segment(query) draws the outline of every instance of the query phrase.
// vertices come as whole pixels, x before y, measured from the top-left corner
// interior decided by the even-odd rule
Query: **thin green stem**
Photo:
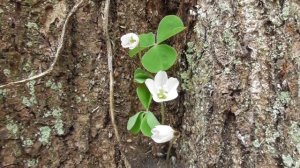
[[[140,61],[142,60],[141,51],[139,51],[138,54]]]
[[[164,124],[165,114],[165,110],[164,103],[161,103],[161,124]]]
[[[166,157],[168,166],[169,168],[170,164],[170,156],[173,143],[177,140],[177,138],[181,137],[180,136],[179,132],[175,131],[174,134],[175,135],[173,139],[169,142],[169,145],[167,153],[167,159]]]
[[[175,139],[172,139],[169,144],[168,150],[167,153],[167,162],[169,165],[170,155],[172,146]]]

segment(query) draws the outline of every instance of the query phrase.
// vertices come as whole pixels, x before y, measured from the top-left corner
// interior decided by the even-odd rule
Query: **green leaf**
[[[140,130],[141,122],[144,116],[144,112],[140,112],[140,114],[139,114],[137,119],[134,125],[130,131],[134,134],[136,134],[140,132]]]
[[[184,25],[181,19],[178,17],[174,15],[170,15],[166,16],[160,21],[157,32],[157,42],[158,44],[177,34],[185,29]]]
[[[150,128],[153,129],[155,126],[160,124],[156,117],[155,116],[152,112],[147,112],[146,114],[147,122]]]
[[[146,110],[147,109],[148,109],[151,103],[152,99],[152,97],[148,89],[145,85],[140,85],[137,89],[137,94],[140,101]]]
[[[134,116],[130,117],[127,123],[127,130],[131,130],[134,126],[135,125],[140,114],[144,112],[138,112],[140,113],[136,113]]]
[[[152,135],[150,126],[148,124],[147,119],[147,115],[144,115],[146,116],[142,119],[140,128],[142,133],[144,133],[142,134],[148,137],[152,137],[150,136]]]
[[[134,57],[137,54],[145,49],[154,45],[155,43],[155,38],[154,34],[150,32],[151,33],[143,34],[139,35],[139,45],[133,49],[129,51],[129,55],[130,57]]]
[[[144,83],[146,79],[151,78],[151,74],[146,71],[141,69],[142,68],[139,68],[135,70],[134,75],[134,81],[138,83]]]
[[[151,31],[150,33],[144,34],[139,35],[139,46],[143,48],[149,47],[154,45],[155,43],[155,37],[153,33]]]
[[[170,46],[165,44],[160,44],[162,45],[156,45],[149,49],[145,54],[142,59],[142,64],[145,68],[147,70],[150,72],[155,73],[159,72],[157,71],[165,70],[169,69],[175,62],[176,61],[177,53],[175,49]]]

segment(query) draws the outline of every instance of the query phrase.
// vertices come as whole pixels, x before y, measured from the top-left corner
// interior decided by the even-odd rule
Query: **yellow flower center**
[[[157,94],[158,98],[161,99],[166,99],[167,98],[166,94],[168,93],[162,89],[161,88]]]
[[[131,43],[135,43],[137,41],[132,37],[131,36],[129,42]]]

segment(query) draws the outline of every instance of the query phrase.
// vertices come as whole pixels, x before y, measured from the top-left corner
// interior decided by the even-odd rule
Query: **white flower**
[[[145,82],[146,85],[152,95],[154,101],[156,102],[160,102],[169,101],[175,99],[178,95],[177,88],[179,84],[179,81],[175,78],[168,78],[167,73],[164,71],[159,71],[156,75],[154,79],[147,79]]]
[[[139,38],[137,34],[131,33],[130,33],[123,35],[121,38],[121,44],[123,48],[126,48],[133,49],[137,46],[139,42]]]
[[[174,135],[174,131],[171,126],[165,125],[158,125],[156,126],[151,130],[152,134],[151,138],[157,143],[164,143],[169,141],[173,139]]]

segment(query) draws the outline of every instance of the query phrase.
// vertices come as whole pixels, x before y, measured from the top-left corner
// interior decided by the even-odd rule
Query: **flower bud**
[[[174,137],[174,132],[173,128],[167,125],[158,125],[156,126],[151,130],[152,134],[151,138],[157,143],[164,143],[169,141],[173,139]]]
[[[131,33],[130,33],[123,35],[121,38],[121,44],[123,48],[125,48],[134,49],[139,43],[139,38],[137,34]]]

